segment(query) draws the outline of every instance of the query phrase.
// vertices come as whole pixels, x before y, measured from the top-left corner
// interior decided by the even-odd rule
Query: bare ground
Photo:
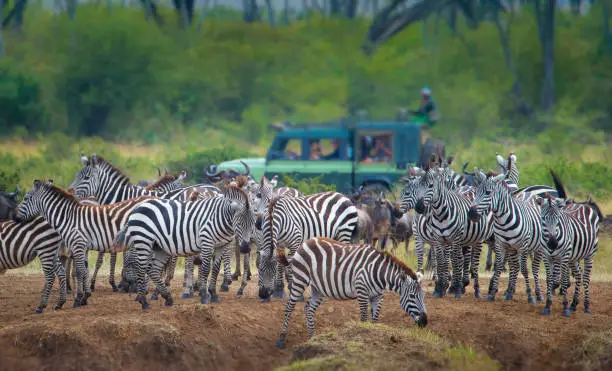
[[[143,312],[134,295],[113,293],[104,279],[100,279],[87,307],[73,309],[71,299],[62,311],[54,311],[55,291],[44,314],[34,314],[44,279],[37,275],[0,275],[0,368],[8,370],[84,370],[144,369],[157,370],[227,370],[231,369],[268,370],[289,364],[296,349],[307,340],[302,303],[296,306],[288,337],[287,350],[277,350],[274,345],[281,327],[284,310],[284,299],[262,304],[256,297],[256,281],[250,281],[244,298],[236,298],[237,283],[233,283],[228,293],[221,293],[222,302],[203,306],[197,298],[180,300],[180,280],[175,279],[173,290],[176,305],[165,308],[163,301],[153,302],[151,311]],[[468,294],[459,300],[452,298],[435,299],[431,297],[432,287],[427,287],[428,328],[452,344],[463,344],[498,361],[504,370],[537,370],[612,369],[612,299],[612,284],[595,282],[592,286],[593,314],[584,314],[582,304],[571,318],[562,317],[560,298],[555,297],[552,315],[546,317],[539,314],[544,304],[531,305],[527,303],[523,285],[520,280],[514,301],[504,301],[500,294],[496,302],[477,301],[472,294],[472,288],[468,286]],[[317,312],[317,334],[347,329],[347,323],[360,319],[357,302],[326,301]],[[397,294],[387,293],[379,323],[394,328],[411,328],[414,322],[400,309]],[[484,278],[480,286],[485,287],[489,280]],[[499,291],[506,289],[503,282]]]

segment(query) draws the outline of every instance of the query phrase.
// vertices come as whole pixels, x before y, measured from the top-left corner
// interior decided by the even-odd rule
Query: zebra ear
[[[80,158],[83,165],[86,166],[89,164],[89,159],[85,156],[83,152],[80,152]]]
[[[36,178],[33,182],[33,188],[36,190],[37,189],[41,186],[42,182],[41,180],[37,179]]]
[[[278,183],[278,175],[275,175],[270,182],[274,188],[275,187],[276,187]]]
[[[90,165],[95,166],[98,164],[98,158],[96,154],[97,153],[93,153],[90,160]]]

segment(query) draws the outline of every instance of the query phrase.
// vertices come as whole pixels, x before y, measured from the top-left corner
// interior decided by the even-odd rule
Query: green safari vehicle
[[[433,152],[439,151],[445,156],[444,143],[429,138],[425,123],[400,119],[380,121],[355,118],[347,118],[338,121],[323,123],[298,124],[286,123],[273,126],[277,131],[265,158],[245,158],[224,162],[210,168],[212,172],[243,168],[241,161],[247,164],[254,179],[259,180],[263,174],[269,179],[278,174],[281,181],[284,174],[294,179],[309,178],[322,175],[321,183],[334,184],[339,192],[347,194],[361,186],[389,191],[394,183],[406,173],[409,166],[425,166]]]

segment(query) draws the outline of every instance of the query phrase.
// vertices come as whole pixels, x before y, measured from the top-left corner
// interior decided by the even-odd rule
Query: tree
[[[541,109],[545,112],[551,109],[554,104],[554,36],[555,22],[556,0],[544,0],[544,4],[539,0],[534,0],[539,33],[539,37],[542,49],[543,76],[541,102]]]

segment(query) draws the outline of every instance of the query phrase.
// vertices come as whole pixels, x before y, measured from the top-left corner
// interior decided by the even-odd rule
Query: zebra
[[[382,305],[384,290],[394,291],[400,295],[400,307],[411,316],[418,326],[426,326],[428,322],[423,290],[421,284],[422,275],[417,274],[402,262],[387,252],[375,249],[370,245],[351,245],[343,244],[328,238],[315,238],[305,241],[297,250],[289,263],[284,255],[284,249],[278,249],[279,260],[283,265],[290,266],[293,273],[293,280],[286,306],[282,329],[276,347],[285,348],[290,317],[298,300],[303,297],[305,291],[309,286],[311,290],[310,298],[305,305],[306,321],[309,337],[313,338],[315,331],[315,313],[324,298],[343,300],[358,299],[360,309],[361,321],[368,321],[368,306],[370,306],[372,322],[378,321]]]
[[[201,303],[209,303],[209,292],[211,301],[220,302],[216,292],[216,273],[213,269],[210,285],[208,281],[211,259],[214,253],[216,260],[234,237],[241,248],[248,244],[250,240],[254,221],[250,211],[249,198],[246,192],[235,186],[230,185],[222,190],[224,197],[212,197],[201,200],[185,202],[163,199],[153,199],[145,201],[133,210],[123,228],[117,237],[116,244],[118,250],[132,249],[136,257],[138,290],[137,300],[145,311],[150,308],[145,295],[145,270],[157,287],[167,306],[171,306],[173,302],[170,292],[162,282],[160,276],[161,270],[172,255],[186,256],[198,253],[202,262],[200,268],[200,289]]]
[[[118,203],[112,205],[96,206],[81,204],[76,197],[63,189],[53,184],[52,180],[47,181],[35,180],[32,189],[27,193],[17,209],[17,220],[28,220],[38,216],[43,216],[48,223],[58,232],[64,243],[68,246],[73,257],[77,276],[77,292],[74,303],[74,307],[87,304],[87,299],[91,294],[91,288],[87,285],[88,275],[86,264],[86,255],[89,249],[101,251],[110,251],[112,247],[115,236],[126,220],[128,215],[138,204],[151,197],[145,196]]]
[[[282,273],[273,256],[278,247],[287,247],[291,257],[305,240],[316,237],[327,237],[332,238],[340,242],[349,243],[355,239],[358,233],[358,216],[357,209],[347,197],[340,193],[330,191],[307,196],[292,198],[277,196],[270,201],[266,214],[262,219],[258,220],[257,228],[263,230],[263,238],[260,255],[258,284],[259,288],[259,297],[265,302],[270,301],[270,296],[274,293],[275,297],[285,298]],[[291,286],[291,272],[290,267],[285,270],[288,285]]]
[[[102,205],[128,200],[132,198],[147,195],[165,199],[176,200],[186,202],[193,191],[208,194],[221,192],[217,187],[206,184],[199,184],[184,187],[170,191],[164,191],[139,187],[131,184],[129,178],[120,170],[100,156],[94,154],[89,158],[81,154],[81,161],[84,166],[77,173],[73,182],[69,188],[77,198],[95,197]],[[224,259],[225,273],[225,279],[221,291],[228,291],[228,286],[231,282],[231,274],[228,258]],[[168,276],[166,280],[167,286],[173,277],[177,259],[171,260],[166,270]],[[192,283],[184,281],[184,289],[183,298],[193,297]],[[186,257],[186,266],[189,267],[193,265],[192,257]],[[193,270],[186,269],[185,276],[193,276]],[[151,299],[155,300],[157,296],[156,291]]]
[[[507,183],[487,176],[475,167],[475,172],[477,181],[476,196],[467,214],[471,220],[476,220],[484,213],[492,212],[494,216],[494,223],[493,227],[496,239],[496,254],[494,268],[494,273],[490,281],[487,301],[494,301],[498,286],[499,276],[503,267],[504,257],[507,253],[510,266],[510,275],[508,287],[505,296],[505,300],[511,300],[514,293],[518,274],[519,266],[526,283],[526,290],[529,303],[535,303],[532,293],[529,278],[529,270],[527,264],[527,255],[533,252],[532,271],[534,277],[536,301],[542,300],[538,276],[544,243],[540,220],[540,211],[533,195],[527,195],[523,198],[514,197]]]
[[[60,310],[66,301],[66,278],[64,269],[59,259],[59,251],[62,241],[61,237],[43,217],[36,217],[28,221],[16,221],[10,220],[0,222],[0,275],[4,274],[9,269],[15,269],[26,265],[37,257],[39,258],[45,278],[45,284],[41,296],[40,305],[36,308],[35,313],[42,313],[47,304],[56,276],[59,281],[59,296],[55,309]]]
[[[552,170],[550,171],[556,183],[562,186],[558,193],[563,197],[554,199],[550,196],[545,199],[537,199],[541,207],[541,220],[545,244],[544,255],[547,262],[546,266],[547,284],[546,305],[542,313],[546,315],[550,314],[554,277],[553,267],[558,266],[561,270],[561,281],[563,300],[563,316],[570,316],[570,310],[575,311],[579,301],[581,285],[584,281],[584,313],[591,313],[590,306],[590,283],[592,267],[595,253],[598,249],[598,239],[599,223],[603,217],[597,204],[589,200],[586,204],[573,204],[567,198],[561,182]],[[568,308],[567,293],[569,287],[569,271],[570,267],[575,278],[576,282],[572,304]],[[579,262],[584,260],[584,273],[582,273]]]
[[[481,298],[480,293],[478,275],[478,265],[482,242],[487,241],[493,236],[493,218],[490,212],[472,220],[468,218],[468,212],[474,198],[472,189],[456,189],[447,167],[442,170],[428,170],[434,174],[428,178],[427,190],[418,203],[424,203],[432,207],[431,220],[431,227],[436,238],[434,245],[437,259],[438,279],[434,293],[434,297],[440,297],[444,296],[448,283],[448,255],[450,251],[453,265],[453,282],[452,286],[456,298],[461,297],[462,292],[469,281],[470,262],[472,266],[472,274],[474,278],[474,292],[476,298]],[[422,208],[417,204],[416,209]]]

